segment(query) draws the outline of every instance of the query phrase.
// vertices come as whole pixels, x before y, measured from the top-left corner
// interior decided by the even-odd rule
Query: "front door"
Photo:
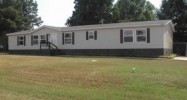
[[[51,41],[50,42],[57,46],[57,34],[51,34],[50,38],[51,36]]]

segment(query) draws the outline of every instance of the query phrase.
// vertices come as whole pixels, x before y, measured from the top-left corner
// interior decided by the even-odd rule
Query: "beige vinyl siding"
[[[169,55],[173,53],[173,32],[171,28],[169,25],[167,25],[163,27],[163,37],[164,37],[164,41],[163,44],[164,44],[164,49],[166,49],[167,51],[164,52],[165,55]],[[168,50],[170,50],[168,51]]]
[[[31,35],[39,35],[38,39],[39,38],[40,38],[40,35],[44,35],[52,33],[60,34],[61,32],[51,29],[47,28],[43,28],[39,30],[34,32],[34,33],[26,35],[25,34],[26,38],[26,46],[17,46],[17,36],[9,36],[8,40],[9,42],[9,50],[33,50],[40,49],[40,43],[37,44],[39,45],[35,45],[31,46]],[[47,47],[43,47],[43,49],[49,49]],[[40,41],[40,39],[38,40]]]
[[[58,34],[58,47],[61,49],[137,49],[144,49],[142,48],[150,49],[159,48],[163,48],[163,37],[162,28],[161,26],[159,27],[147,27],[129,28],[111,29],[106,29],[94,30],[90,30],[74,31],[75,33],[75,43],[74,45],[68,44],[62,45],[61,42],[62,44],[61,34]],[[150,28],[150,43],[139,43],[135,42],[131,43],[125,43],[121,44],[120,41],[120,29],[140,29],[143,28]],[[97,31],[97,40],[86,40],[86,31]],[[65,33],[67,32],[62,32]]]
[[[164,39],[164,48],[168,49],[172,49],[173,47],[173,33],[169,25],[167,25],[163,27]]]
[[[38,45],[40,44],[31,46],[31,35],[43,35],[47,34],[56,33],[57,35],[57,47],[60,49],[137,49],[147,49],[164,48],[163,37],[163,33],[162,26],[158,26],[154,27],[146,27],[128,28],[109,29],[90,30],[72,31],[67,31],[70,32],[74,32],[75,34],[75,45],[69,44],[62,45],[62,33],[66,33],[67,32],[62,32],[47,28],[43,28],[31,34],[26,35],[26,46],[17,46],[17,36],[9,36],[9,49],[12,50],[27,50],[40,49],[40,46]],[[123,29],[140,29],[142,28],[146,28],[144,29],[150,28],[150,43],[139,43],[135,42],[131,43],[125,43],[121,44],[120,41],[120,30]],[[86,31],[97,31],[97,40],[86,40]],[[134,37],[135,39],[135,36]]]

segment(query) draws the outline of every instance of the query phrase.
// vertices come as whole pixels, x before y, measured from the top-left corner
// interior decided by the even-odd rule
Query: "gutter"
[[[109,29],[122,28],[129,28],[134,27],[132,28],[137,27],[145,27],[159,26],[163,26],[160,24],[151,24],[153,25],[150,24],[149,26],[147,25],[140,25],[126,26],[116,26],[104,27],[100,27],[90,28],[92,27],[88,28],[84,28],[74,29],[62,29],[62,32],[72,31],[76,31],[87,30],[100,29]],[[67,28],[68,28],[68,27],[67,26]]]

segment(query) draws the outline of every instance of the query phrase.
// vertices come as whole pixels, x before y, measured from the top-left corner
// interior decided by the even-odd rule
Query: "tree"
[[[38,26],[38,27],[44,22],[41,19],[41,17],[38,17],[38,15],[37,2],[35,2],[32,0],[0,0],[0,25],[4,25],[1,27],[0,34],[5,33],[14,32],[24,30],[29,30],[34,28],[34,26]]]
[[[174,34],[174,41],[179,42],[187,42],[187,16],[186,18],[187,14],[187,4],[186,0],[163,0],[162,3],[161,8],[157,10],[157,15],[158,19],[163,20],[168,19],[172,19],[173,23],[174,23],[176,32]]]
[[[73,13],[71,17],[67,19],[66,25],[70,26],[83,25],[97,24],[102,23],[109,23],[111,22],[112,14],[111,14],[113,3],[112,5],[113,1],[114,0],[76,0],[74,1],[75,7],[74,6],[75,10],[74,12],[73,10]]]
[[[35,2],[32,0],[0,0],[0,36],[1,42],[4,41],[3,45],[7,44],[7,37],[5,35],[8,33],[16,32],[18,31],[29,30],[34,28],[34,26],[38,26],[39,27],[43,21],[41,19],[38,15],[37,2]],[[2,40],[3,39],[5,40]]]
[[[0,36],[5,36],[6,33],[15,32],[21,30],[22,30],[23,26],[22,23],[22,19],[18,10],[17,10],[11,6],[8,6],[10,7],[0,9],[0,27],[1,25],[0,30],[0,34],[1,32]]]
[[[32,0],[21,0],[22,4],[22,10],[21,8],[22,16],[23,20],[24,30],[34,29],[34,26],[38,26],[38,27],[44,22],[40,19],[42,18],[37,16],[39,15],[37,14],[38,12],[38,8],[37,10],[38,5],[36,1],[35,2]]]
[[[154,20],[155,18],[154,9],[155,9],[154,5],[152,5],[149,1],[143,0],[118,0],[116,4],[114,6],[112,14],[113,14],[113,22],[126,22],[135,21],[139,21]]]

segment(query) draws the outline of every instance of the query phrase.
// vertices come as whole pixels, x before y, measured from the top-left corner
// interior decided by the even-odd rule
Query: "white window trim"
[[[22,35],[20,36],[19,37],[19,46],[24,46],[24,36]],[[23,45],[20,45],[20,41],[23,41]],[[20,40],[20,37],[23,37],[23,40]]]
[[[135,29],[135,42],[138,43],[147,43],[147,29],[145,28],[138,28],[140,29]],[[137,36],[145,36],[146,37],[146,41],[144,42],[138,42],[137,40]],[[137,30],[145,30],[146,31],[146,35],[137,35],[136,31],[137,33]]]
[[[68,32],[64,34],[64,44],[68,45],[71,44],[72,44],[72,32]],[[66,36],[65,38],[66,34],[71,34],[71,38],[66,38]],[[71,43],[66,43],[65,39],[66,40],[67,39],[71,39]]]
[[[95,31],[89,31],[88,32],[88,40],[94,40],[95,38]],[[93,33],[93,39],[90,39],[89,37],[91,32]]]
[[[123,42],[126,43],[134,43],[135,41],[135,30],[133,29],[123,29]],[[130,35],[129,36],[125,36],[124,32],[126,31],[129,30],[133,31],[133,36],[132,34],[133,40],[133,42],[126,42],[124,41],[124,37],[129,37]]]
[[[40,36],[39,39],[40,44],[41,42],[41,40],[45,40],[46,42],[47,39],[46,34],[40,34],[42,35],[38,35]],[[41,36],[44,35],[45,37],[45,39],[41,39]],[[43,45],[44,45],[44,44],[43,43]]]
[[[33,45],[39,45],[39,35],[33,35]],[[34,44],[34,41],[37,40],[38,40],[38,44]],[[34,36],[38,36],[38,39],[35,39],[34,40]]]

